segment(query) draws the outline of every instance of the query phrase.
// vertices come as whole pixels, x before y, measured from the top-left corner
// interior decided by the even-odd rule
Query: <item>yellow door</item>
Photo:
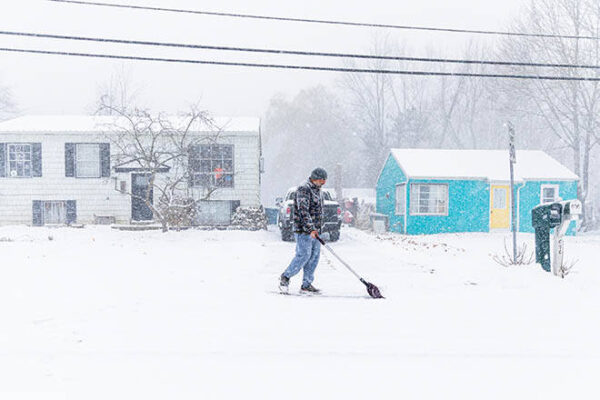
[[[510,203],[509,198],[510,187],[508,186],[493,185],[491,188],[491,229],[505,229],[509,228],[510,217],[509,206]]]

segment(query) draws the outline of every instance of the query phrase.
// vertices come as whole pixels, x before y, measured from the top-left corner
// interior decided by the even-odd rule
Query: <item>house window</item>
[[[552,203],[559,200],[559,186],[557,185],[542,185],[541,188],[541,203],[543,204]]]
[[[233,145],[201,145],[195,147],[192,157],[193,185],[198,186],[217,188],[230,188],[234,186]]]
[[[400,185],[396,185],[396,201],[395,214],[398,215],[403,215],[405,214],[406,202],[406,184],[398,184]]]
[[[448,186],[444,184],[411,184],[411,192],[410,211],[411,215],[448,215]]]
[[[198,201],[197,205],[196,224],[205,226],[228,225],[231,223],[232,211],[232,201]]]
[[[80,178],[96,178],[100,177],[100,148],[99,144],[77,144],[75,153],[76,155],[76,176]]]
[[[9,173],[8,176],[13,177],[32,177],[32,146],[29,144],[8,144],[8,169]]]
[[[43,224],[67,224],[66,205],[66,201],[44,201],[43,204]]]
[[[77,205],[75,200],[53,200],[49,201],[37,200],[32,200],[32,226],[42,226],[45,224],[71,224],[77,222]]]

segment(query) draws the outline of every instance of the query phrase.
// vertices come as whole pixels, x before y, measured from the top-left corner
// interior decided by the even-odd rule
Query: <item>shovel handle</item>
[[[362,281],[364,280],[354,271],[352,267],[346,263],[343,259],[341,259],[329,245],[327,245],[319,235],[316,236],[317,240],[332,254],[352,273],[355,277]]]

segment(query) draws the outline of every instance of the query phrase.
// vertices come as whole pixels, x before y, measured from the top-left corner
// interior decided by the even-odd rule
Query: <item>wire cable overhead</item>
[[[232,51],[256,53],[284,55],[314,56],[321,57],[349,58],[379,60],[442,63],[468,64],[481,65],[506,66],[533,67],[564,68],[593,69],[599,69],[600,65],[553,63],[519,62],[513,61],[461,59],[439,58],[419,57],[375,55],[348,53],[322,52],[257,48],[195,44],[117,39],[111,38],[65,35],[8,31],[0,31],[0,35],[26,37],[81,41],[107,43],[163,47],[228,51]]]
[[[344,26],[395,29],[454,33],[528,37],[573,39],[578,39],[599,40],[600,36],[585,36],[536,33],[466,29],[403,25],[371,23],[320,19],[301,18],[274,16],[251,14],[220,12],[196,10],[135,5],[92,1],[66,0],[45,0],[51,2],[90,6],[108,7],[125,9],[129,9],[187,14],[235,18],[276,21],[322,24]]]
[[[429,76],[468,77],[491,78],[523,79],[530,80],[573,81],[581,81],[600,82],[600,77],[581,77],[534,75],[501,74],[450,72],[438,72],[407,70],[397,70],[349,68],[286,64],[246,63],[248,62],[230,62],[210,60],[185,59],[152,57],[130,56],[108,54],[92,53],[72,52],[16,48],[6,48],[0,47],[0,52],[22,53],[94,58],[161,62],[172,63],[195,64],[229,66],[261,68],[302,70],[323,71],[351,73],[392,74],[396,75]]]

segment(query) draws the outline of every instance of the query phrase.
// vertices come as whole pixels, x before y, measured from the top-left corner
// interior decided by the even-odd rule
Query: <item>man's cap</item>
[[[320,168],[316,168],[311,172],[310,179],[315,180],[321,179],[326,180],[327,180],[327,173],[324,169],[319,167]]]

